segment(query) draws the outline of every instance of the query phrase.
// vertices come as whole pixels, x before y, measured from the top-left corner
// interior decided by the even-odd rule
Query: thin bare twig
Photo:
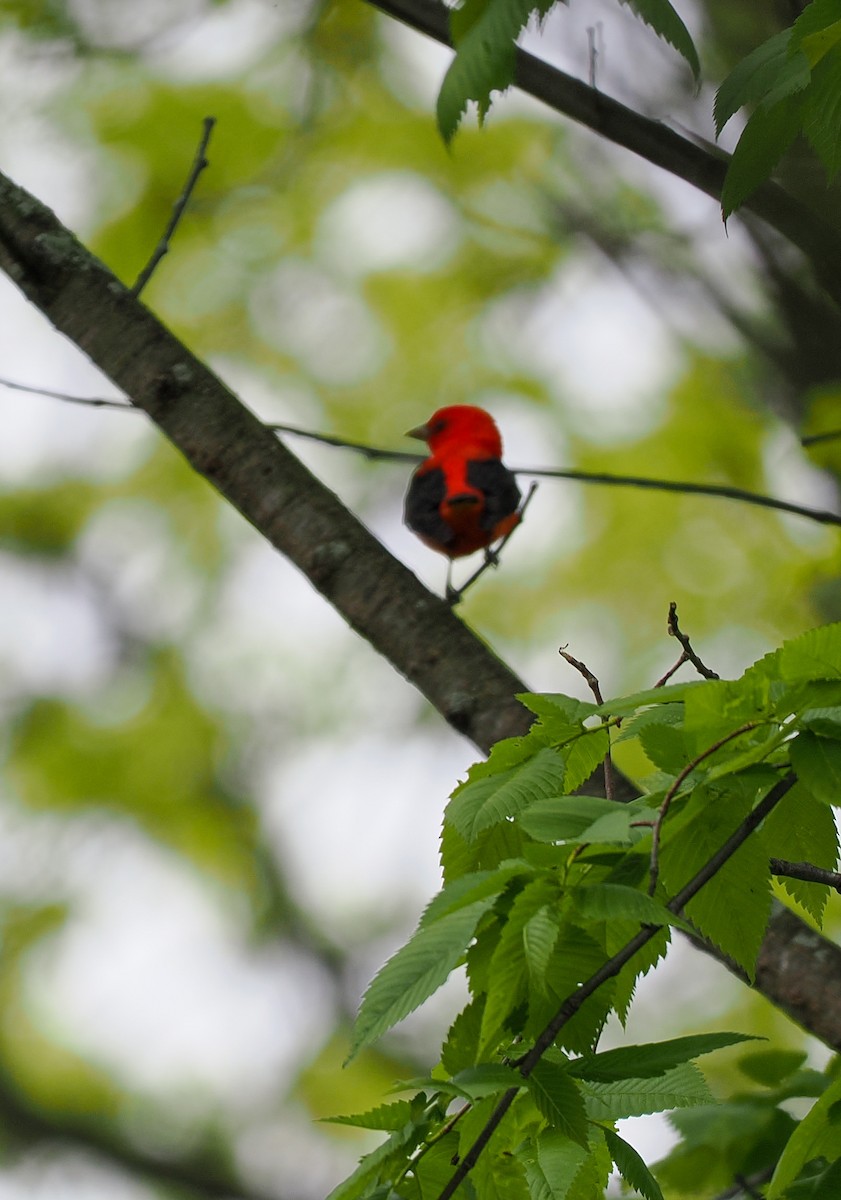
[[[807,862],[794,862],[777,858],[770,858],[770,864],[771,874],[780,877],[788,877],[829,886],[841,894],[841,872],[828,870]]]
[[[89,407],[118,409],[130,412],[138,412],[143,411],[126,401],[112,399],[88,397],[81,397],[40,387],[23,384],[4,378],[0,378],[0,386],[8,389],[59,400],[66,402]]]
[[[689,638],[680,629],[678,623],[676,602],[671,602],[669,608],[668,622],[667,626],[669,635],[675,637],[683,647],[682,661],[689,661],[704,678],[715,680],[721,679],[719,675],[706,666],[692,649]]]
[[[575,469],[514,467],[511,473],[539,478],[554,478],[589,484],[663,491],[668,493],[707,495],[789,513],[823,524],[841,526],[841,514],[816,509],[733,487],[684,481],[659,480],[654,478],[585,471]],[[318,433],[282,423],[270,423],[265,426],[274,432],[287,434],[339,448],[349,449],[369,459],[419,464],[425,457],[416,453],[386,449],[332,435]],[[112,401],[76,396],[0,379],[0,385],[80,405],[131,409],[132,406]]]
[[[567,1024],[591,995],[608,980],[616,976],[629,960],[659,932],[659,926],[645,926],[596,972],[569,995],[536,1040],[531,1050],[514,1064],[524,1079],[528,1079],[547,1049],[552,1045],[561,1029]],[[666,908],[677,915],[733,855],[783,798],[796,782],[796,775],[790,773],[774,786],[688,883],[667,903]],[[476,1140],[464,1156],[447,1184],[439,1194],[437,1200],[449,1200],[472,1169],[517,1095],[519,1087],[512,1087],[503,1094]]]
[[[584,663],[576,659],[566,651],[565,647],[559,647],[559,654],[575,669],[582,675],[593,693],[596,702],[600,705],[604,703],[597,678]],[[604,760],[605,797],[609,800],[615,800],[616,792],[611,754],[609,747]],[[602,718],[602,725],[607,724],[607,718]]]
[[[148,262],[139,275],[131,290],[132,295],[138,297],[150,279],[159,263],[168,252],[173,235],[183,215],[201,173],[209,164],[205,154],[216,122],[216,117],[208,116],[203,119],[203,132],[196,151],[192,165],[183,189],[175,203],[169,221],[162,237],[155,248]]]
[[[482,563],[459,589],[454,589],[451,585],[448,574],[445,597],[447,603],[451,608],[459,603],[468,589],[491,567],[497,567],[499,563],[501,552],[508,543],[516,530],[521,524],[527,508],[537,488],[533,482],[519,510],[519,519],[513,527],[502,539],[495,549],[488,548]]]

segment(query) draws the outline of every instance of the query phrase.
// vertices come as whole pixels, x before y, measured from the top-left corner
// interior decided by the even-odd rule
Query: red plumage
[[[502,464],[502,443],[499,431],[492,417],[481,408],[465,405],[442,407],[422,426],[407,434],[427,442],[431,454],[413,473],[406,496],[404,510],[405,523],[429,546],[451,559],[468,555],[506,536],[519,521],[520,492],[513,474]]]

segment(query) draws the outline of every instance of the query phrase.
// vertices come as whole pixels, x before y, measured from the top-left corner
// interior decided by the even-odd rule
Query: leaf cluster
[[[445,1037],[440,1061],[429,1077],[400,1085],[414,1096],[342,1121],[389,1134],[333,1194],[333,1200],[377,1196],[421,1200],[452,1195],[455,1166],[469,1158],[460,1196],[600,1198],[613,1168],[646,1200],[662,1197],[661,1184],[615,1127],[623,1117],[694,1109],[696,1118],[673,1117],[684,1140],[662,1166],[663,1178],[679,1183],[706,1158],[710,1170],[775,1171],[768,1195],[776,1198],[831,1169],[841,1154],[835,1123],[837,1079],[801,1070],[802,1059],[765,1053],[746,1056],[744,1073],[766,1090],[717,1105],[694,1060],[745,1038],[740,1033],[702,1033],[670,1041],[599,1051],[598,1041],[611,1012],[625,1022],[637,980],[666,955],[672,927],[689,928],[716,945],[752,976],[773,897],[769,859],[786,852],[833,868],[839,851],[832,807],[841,795],[841,624],[812,631],[757,662],[737,681],[712,680],[652,689],[599,706],[562,695],[524,695],[536,719],[528,735],[499,743],[455,790],[446,809],[441,844],[444,887],[427,907],[413,936],[381,969],[363,999],[354,1031],[353,1055],[405,1019],[458,968],[465,973],[470,998]],[[653,768],[637,799],[625,804],[579,794],[614,742],[638,741]],[[820,923],[827,886],[787,880],[791,895]],[[701,1150],[720,1121],[728,1122],[739,1155],[726,1160]],[[757,829],[749,816],[785,779],[793,786]],[[820,1097],[799,1126],[779,1105],[794,1094]],[[745,823],[753,830],[727,858],[719,851]],[[701,880],[686,903],[687,884]]]
[[[718,134],[738,110],[746,106],[752,110],[733,155],[722,192],[721,203],[725,220],[765,180],[798,135],[806,137],[832,179],[841,165],[841,4],[838,0],[813,0],[791,27],[770,38],[739,63],[718,89],[715,105],[716,130]]]
[[[466,113],[468,102],[476,102],[480,124],[490,108],[492,92],[503,92],[514,83],[517,39],[530,20],[543,20],[558,0],[465,0],[450,11],[450,31],[456,55],[443,81],[437,104],[438,127],[446,143],[452,139]],[[681,18],[668,0],[621,0],[658,35],[675,48],[688,62],[696,78],[700,72],[700,65],[693,41]]]

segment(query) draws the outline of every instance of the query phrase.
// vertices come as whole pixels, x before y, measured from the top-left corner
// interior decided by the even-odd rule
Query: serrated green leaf
[[[724,220],[737,210],[761,183],[765,182],[800,130],[801,124],[801,104],[799,95],[785,97],[771,108],[759,108],[750,117],[741,135],[730,161],[721,194],[721,207]]]
[[[786,29],[770,38],[739,62],[717,91],[714,107],[716,132],[719,136],[730,118],[742,107],[765,101],[767,108],[785,96],[805,88],[810,80],[809,64],[804,54],[798,52],[788,53],[792,29]]]
[[[478,1054],[478,1047],[485,996],[483,995],[467,1004],[451,1025],[442,1048],[441,1063],[443,1069],[453,1076],[467,1067],[475,1065]]]
[[[505,91],[513,82],[516,57],[515,48],[516,39],[533,12],[543,15],[555,4],[553,0],[469,0],[466,13],[457,11],[451,22],[451,31],[456,49],[456,54],[443,80],[437,103],[438,128],[445,143],[449,143],[456,131],[470,100],[475,101],[478,107],[480,123],[489,109],[492,91]]]
[[[533,874],[533,869],[526,862],[513,862],[500,865],[496,870],[473,872],[456,879],[450,883],[430,901],[419,922],[421,928],[433,923],[449,913],[490,897],[497,898],[511,881],[519,876]]]
[[[481,917],[494,903],[495,897],[491,896],[447,915],[427,927],[419,928],[409,941],[386,963],[371,983],[363,998],[355,1025],[349,1058],[353,1057],[361,1047],[375,1040],[415,1009],[445,982],[450,973],[462,958]]]
[[[551,735],[554,729],[562,730],[581,727],[583,721],[597,712],[597,706],[591,702],[582,701],[561,693],[518,693],[517,699],[539,718],[546,731]]]
[[[768,1200],[779,1200],[797,1177],[804,1165],[814,1159],[823,1157],[831,1163],[841,1158],[841,1075],[830,1082],[826,1090],[793,1132],[778,1161],[766,1194]]]
[[[597,707],[595,713],[608,717],[626,717],[635,714],[638,710],[652,706],[667,705],[685,701],[690,692],[705,686],[704,681],[694,680],[688,682],[668,685],[664,687],[647,689],[622,697],[616,697]]]
[[[416,1157],[412,1172],[419,1189],[420,1200],[436,1200],[453,1175],[454,1169],[453,1160],[458,1151],[458,1136],[455,1131],[451,1131],[438,1139],[420,1155]],[[402,1183],[399,1191],[393,1192],[393,1200],[399,1200],[404,1193]]]
[[[686,924],[657,900],[633,888],[614,883],[592,883],[575,890],[572,900],[574,914],[584,921],[610,921],[617,920],[637,922],[644,924],[663,926],[673,924],[682,925]]]
[[[400,1100],[392,1103],[380,1105],[361,1114],[341,1115],[321,1118],[322,1122],[383,1131],[395,1131],[400,1129],[412,1118],[412,1107],[409,1101]]]
[[[605,1083],[630,1078],[649,1078],[663,1075],[680,1065],[722,1048],[742,1042],[757,1040],[753,1035],[725,1032],[714,1032],[673,1039],[663,1042],[629,1046],[583,1056],[570,1064],[569,1073],[585,1080]]]
[[[512,1087],[520,1088],[525,1086],[525,1081],[519,1072],[502,1064],[490,1063],[483,1063],[461,1070],[453,1079],[453,1083],[466,1095],[473,1099],[477,1099],[507,1091]]]
[[[798,862],[804,861],[829,870],[835,870],[839,853],[838,832],[832,809],[818,799],[799,781],[788,795],[786,804],[778,806],[765,821],[765,833],[768,845],[775,856]],[[828,886],[782,876],[779,881],[788,893],[811,914],[817,923],[821,924],[829,893]]]
[[[769,657],[779,677],[789,682],[801,680],[841,680],[841,624],[834,623],[811,630],[797,638],[784,643],[780,649]]]
[[[397,1164],[405,1160],[421,1141],[423,1136],[423,1128],[410,1122],[401,1129],[393,1133],[383,1143],[361,1159],[359,1165],[354,1172],[328,1195],[327,1200],[355,1200],[364,1196],[366,1200],[376,1194],[371,1186],[379,1181],[382,1172],[386,1170],[390,1162]]]
[[[795,22],[792,28],[792,47],[805,49],[810,46],[809,61],[815,63],[822,57],[824,53],[835,45],[841,35],[837,28],[841,20],[841,4],[836,0],[813,0]]]
[[[536,1066],[526,1082],[536,1106],[545,1119],[556,1129],[572,1141],[586,1148],[588,1135],[588,1121],[580,1088],[573,1080],[563,1066],[542,1059]]]
[[[519,1156],[525,1167],[531,1200],[565,1200],[578,1173],[588,1158],[588,1150],[558,1132],[552,1130],[540,1134],[533,1144],[523,1149]]]
[[[689,1061],[655,1077],[629,1078],[604,1083],[585,1081],[586,1108],[591,1119],[599,1121],[620,1119],[712,1102],[712,1097],[706,1082],[698,1069]]]
[[[536,801],[519,816],[519,825],[532,837],[541,842],[578,842],[590,840],[584,835],[598,818],[604,816],[615,816],[617,811],[622,812],[625,808],[601,797],[571,796],[554,796]]]
[[[841,806],[841,743],[804,731],[792,741],[790,749],[792,767],[799,779],[814,797],[827,805]]]
[[[583,734],[563,747],[561,752],[566,765],[565,780],[565,791],[572,792],[578,789],[600,767],[609,751],[610,747],[609,735],[606,729],[596,728]]]
[[[486,1052],[491,1048],[510,1015],[527,998],[529,977],[525,954],[524,929],[531,918],[549,902],[558,903],[559,897],[557,886],[552,880],[540,879],[527,885],[514,899],[491,960],[487,978],[487,998],[483,1015],[480,1049]]]
[[[547,993],[547,973],[561,929],[561,923],[557,914],[557,905],[544,905],[527,921],[523,929],[523,943],[525,963],[529,978],[529,985],[544,995]]]
[[[646,1200],[663,1200],[663,1196],[660,1188],[644,1161],[633,1147],[612,1130],[605,1129],[604,1133],[607,1146],[617,1170],[628,1185],[636,1190]]]
[[[808,709],[803,712],[798,722],[800,728],[822,736],[841,740],[841,706],[837,705],[830,706],[820,706]]]
[[[767,926],[771,903],[769,853],[764,833],[761,829],[754,832],[724,864],[686,907],[684,915],[699,927],[701,932],[738,963],[752,976],[758,951]],[[698,796],[699,807],[690,820],[676,830],[666,827],[661,850],[661,879],[667,892],[674,894],[682,888],[712,856],[749,812],[754,801],[754,786],[747,778],[740,789],[733,778],[725,793],[704,792]]]
[[[696,48],[689,32],[679,15],[668,0],[623,0],[655,33],[673,47],[688,63],[696,80],[700,79],[700,64]]]
[[[841,166],[841,49],[836,45],[826,51],[812,70],[811,85],[803,95],[802,120],[803,131],[822,162],[831,180]]]
[[[535,755],[497,774],[471,779],[456,790],[447,808],[445,816],[468,841],[472,841],[483,831],[495,824],[524,811],[538,800],[563,793],[565,767],[562,759],[553,748],[544,747]]]

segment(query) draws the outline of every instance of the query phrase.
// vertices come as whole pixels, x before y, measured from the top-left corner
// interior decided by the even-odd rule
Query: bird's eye
[[[437,434],[441,432],[445,429],[447,424],[445,419],[440,418],[432,423],[430,431],[433,434]]]

